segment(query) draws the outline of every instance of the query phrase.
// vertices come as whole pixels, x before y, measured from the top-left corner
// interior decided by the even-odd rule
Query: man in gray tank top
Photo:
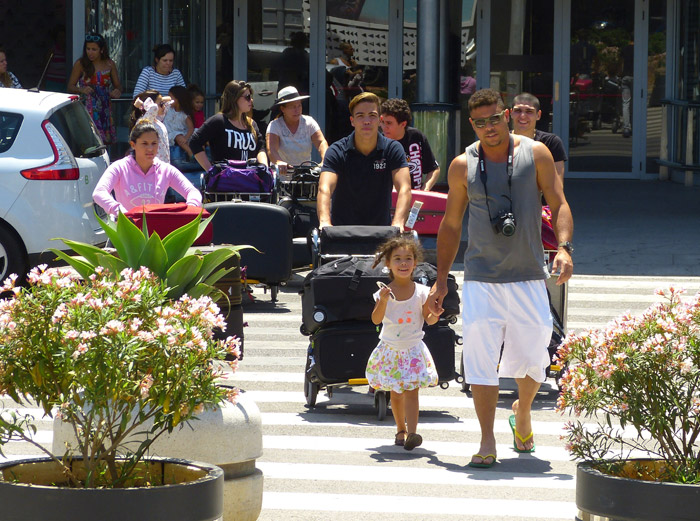
[[[472,456],[469,467],[490,468],[497,460],[494,423],[499,391],[499,377],[516,378],[519,397],[512,405],[513,414],[510,419],[514,450],[518,452],[534,452],[535,445],[531,422],[531,406],[549,365],[547,347],[551,338],[552,322],[544,280],[547,276],[541,239],[541,192],[551,208],[554,228],[560,246],[553,262],[553,271],[559,273],[556,284],[564,284],[573,272],[572,250],[573,219],[550,152],[545,145],[523,136],[509,134],[508,124],[510,115],[498,92],[486,88],[473,94],[469,101],[470,121],[479,140],[453,161],[448,172],[449,191],[445,216],[440,227],[437,242],[438,277],[429,297],[431,313],[441,314],[443,297],[447,294],[447,277],[458,250],[464,212],[469,208],[468,231],[469,240],[464,260],[463,323],[465,380],[470,384],[481,429],[480,450]],[[499,365],[501,344],[503,354]]]

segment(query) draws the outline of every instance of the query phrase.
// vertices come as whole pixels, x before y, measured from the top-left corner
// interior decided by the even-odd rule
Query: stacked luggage
[[[389,227],[337,226],[322,229],[313,243],[318,266],[306,276],[301,293],[302,301],[302,333],[310,336],[305,372],[304,392],[308,406],[314,407],[319,390],[326,389],[331,396],[333,387],[340,385],[366,385],[365,370],[369,356],[378,343],[379,326],[372,324],[371,315],[374,305],[373,295],[378,289],[377,282],[389,283],[388,271],[381,265],[373,268],[374,254],[380,244],[399,233],[397,228]],[[449,324],[455,322],[459,313],[459,298],[456,280],[451,274],[448,279],[448,294],[443,303],[445,311],[439,321],[431,326],[426,325],[424,340],[434,359],[440,386],[445,387],[458,376],[455,370],[455,348],[457,337]],[[431,287],[438,276],[435,266],[421,262],[414,271],[414,281]],[[376,392],[374,396],[379,420],[386,416],[388,393]]]
[[[265,203],[231,201],[204,204],[205,209],[213,215],[213,244],[251,245],[256,249],[244,249],[240,251],[243,285],[262,283],[271,289],[271,301],[276,302],[280,284],[287,281],[291,276],[292,266],[292,226],[290,213],[281,206]]]

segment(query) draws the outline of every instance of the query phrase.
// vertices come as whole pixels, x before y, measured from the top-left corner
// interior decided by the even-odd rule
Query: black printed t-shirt
[[[190,139],[189,144],[193,154],[203,151],[207,142],[209,143],[212,162],[230,160],[245,160],[256,157],[264,145],[263,137],[259,130],[257,123],[253,122],[254,135],[250,130],[242,130],[234,127],[224,114],[219,113],[207,119],[200,128],[196,129]]]
[[[565,148],[561,139],[557,135],[536,129],[534,139],[543,143],[550,151],[555,162],[562,161],[567,161],[568,159]]]
[[[425,135],[418,129],[411,127],[406,127],[404,137],[398,141],[402,146],[405,152],[408,164],[413,189],[421,189],[424,175],[434,171],[439,166],[435,158]]]
[[[391,195],[393,184],[392,172],[398,168],[407,167],[406,156],[400,144],[379,134],[376,149],[366,156],[354,147],[354,133],[332,144],[325,154],[322,171],[334,172],[338,178],[331,202],[331,221],[333,225],[391,225]]]

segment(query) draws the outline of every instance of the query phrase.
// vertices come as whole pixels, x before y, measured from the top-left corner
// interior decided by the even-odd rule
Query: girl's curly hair
[[[403,235],[388,240],[381,245],[375,254],[375,260],[372,267],[378,266],[382,261],[387,265],[393,251],[399,248],[405,248],[412,252],[415,260],[417,264],[423,261],[423,247],[411,236],[407,235]],[[389,271],[389,276],[390,280],[393,280],[393,274]]]

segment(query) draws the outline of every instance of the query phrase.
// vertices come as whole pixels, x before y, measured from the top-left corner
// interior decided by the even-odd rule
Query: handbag
[[[274,177],[268,167],[260,163],[232,160],[213,164],[205,175],[205,183],[206,191],[213,192],[258,193],[270,193],[274,187]]]

